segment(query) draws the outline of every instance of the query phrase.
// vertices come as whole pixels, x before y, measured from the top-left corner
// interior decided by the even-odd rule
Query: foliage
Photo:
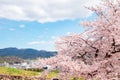
[[[56,73],[56,74],[60,72],[57,70],[53,70],[50,72]]]
[[[24,70],[30,71],[41,72],[45,71],[44,70],[43,68],[29,68]]]
[[[0,74],[10,75],[23,76],[35,76],[39,75],[39,72],[31,71],[22,70],[14,68],[0,67]]]
[[[5,62],[13,64],[14,63],[19,63],[24,62],[24,60],[18,57],[14,56],[7,56],[3,57],[0,57],[0,63],[4,63]]]
[[[53,70],[47,74],[47,78],[51,78],[50,79],[54,78],[58,75],[59,71],[57,70]]]

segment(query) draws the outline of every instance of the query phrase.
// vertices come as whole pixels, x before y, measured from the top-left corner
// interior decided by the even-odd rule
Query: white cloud
[[[55,39],[59,37],[56,36],[51,36],[51,39]]]
[[[51,50],[55,51],[54,42],[55,41],[33,41],[28,43],[29,47],[36,47],[41,50],[50,50],[51,52]]]
[[[68,35],[73,34],[70,32],[65,33]]]
[[[87,6],[91,6],[99,2],[101,0],[0,0],[0,16],[1,18],[5,18],[15,20],[20,20],[37,21],[42,23],[47,22],[52,22],[60,20],[69,19],[74,19],[78,18],[87,17],[91,15],[91,12],[83,7],[86,5]]]
[[[24,28],[26,26],[22,24],[18,26],[21,28]]]
[[[51,36],[51,39],[55,42],[59,40],[61,38],[58,36]]]
[[[15,29],[13,28],[8,29],[11,31],[15,31]]]
[[[40,50],[47,50],[52,51],[56,51],[54,44],[54,41],[34,41],[27,43],[28,47],[33,48]]]
[[[29,42],[28,45],[44,45],[53,44],[53,41],[31,41],[33,42]]]

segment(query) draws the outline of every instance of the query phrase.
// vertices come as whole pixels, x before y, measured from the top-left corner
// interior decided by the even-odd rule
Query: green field
[[[30,77],[33,76],[33,77],[36,76],[40,76],[41,75],[42,78],[43,76],[41,74],[43,73],[41,72],[31,71],[18,69],[14,68],[0,67],[0,74],[5,75],[18,76]],[[55,78],[59,75],[59,71],[57,70],[52,70],[54,71],[50,71],[46,76],[47,79],[51,79]],[[69,80],[86,80],[83,78],[78,78],[74,79],[74,77],[70,77],[72,78]],[[43,70],[43,72],[44,72],[44,71]]]
[[[41,73],[33,71],[28,71],[14,68],[0,67],[0,74],[6,75],[10,75],[21,76],[37,76]]]
[[[59,72],[60,71],[55,70],[51,71],[51,72],[47,74],[47,78],[51,78],[50,79],[57,77],[57,76]]]

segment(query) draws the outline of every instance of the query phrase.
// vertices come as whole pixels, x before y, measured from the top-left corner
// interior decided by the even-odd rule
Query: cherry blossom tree
[[[96,7],[95,8],[93,7],[87,8],[93,11],[97,16],[95,20],[92,21],[82,22],[82,24],[85,28],[85,32],[83,33],[77,34],[61,37],[61,39],[60,40],[56,42],[56,47],[58,51],[58,55],[54,57],[44,60],[42,61],[46,64],[48,64],[53,66],[60,70],[63,73],[71,74],[72,72],[72,75],[85,75],[83,76],[87,78],[87,80],[101,79],[102,80],[113,80],[111,79],[119,80],[120,78],[120,0],[113,0],[115,1],[109,0],[105,0],[107,1],[103,1],[102,6]]]
[[[57,47],[59,53],[65,55],[69,56],[74,60],[78,62],[78,64],[82,61],[85,63],[83,72],[81,68],[81,73],[84,73],[91,76],[97,75],[97,77],[101,75],[101,77],[106,78],[108,77],[106,75],[110,74],[112,75],[114,74],[119,75],[120,73],[120,68],[117,67],[120,66],[120,0],[116,0],[112,1],[108,0],[104,1],[102,6],[93,8],[95,7],[87,8],[89,9],[96,13],[97,17],[95,20],[86,22],[82,22],[82,23],[85,28],[86,29],[84,33],[67,36],[63,37],[56,43],[56,47]],[[117,78],[116,80],[118,80]],[[92,70],[89,70],[90,69]]]

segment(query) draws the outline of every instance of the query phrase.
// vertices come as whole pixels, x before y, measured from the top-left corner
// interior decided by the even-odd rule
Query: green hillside
[[[35,76],[39,75],[39,72],[29,71],[17,69],[13,68],[1,67],[0,68],[0,74],[6,75],[10,75],[21,76]]]

